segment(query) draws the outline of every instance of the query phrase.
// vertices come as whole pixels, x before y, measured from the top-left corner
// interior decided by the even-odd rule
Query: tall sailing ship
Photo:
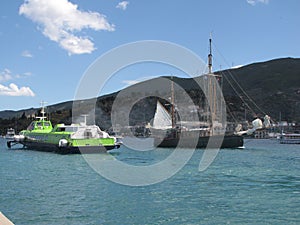
[[[192,122],[182,121],[176,122],[176,109],[174,97],[174,84],[172,79],[171,84],[171,113],[168,112],[162,104],[158,100],[156,111],[153,122],[152,132],[155,139],[155,146],[162,147],[172,147],[195,148],[241,148],[244,143],[242,133],[226,132],[226,124],[224,124],[224,116],[226,116],[222,108],[226,104],[217,100],[222,98],[218,95],[220,91],[218,81],[221,80],[221,76],[217,75],[212,72],[212,56],[211,39],[209,39],[209,45],[210,49],[208,57],[208,74],[203,75],[202,77],[208,105],[206,115],[206,121],[198,122]]]

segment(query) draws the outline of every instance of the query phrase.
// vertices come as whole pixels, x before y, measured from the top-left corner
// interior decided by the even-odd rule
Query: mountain
[[[300,121],[300,59],[290,58],[282,58],[259,63],[255,63],[236,69],[227,70],[218,72],[224,76],[223,93],[229,104],[229,99],[233,99],[237,101],[237,96],[240,95],[251,108],[258,111],[258,107],[264,112],[270,115],[274,119],[278,121],[279,119],[279,114],[281,114],[281,119],[289,122]],[[233,89],[230,84],[230,83],[235,83]],[[236,88],[238,93],[233,92]],[[243,111],[241,107],[238,111]],[[241,86],[243,90],[237,87]],[[250,98],[250,101],[247,97],[247,94]]]
[[[214,72],[223,76],[222,82],[223,94],[226,102],[228,114],[235,118],[227,118],[230,120],[242,120],[246,119],[251,121],[254,116],[261,116],[265,113],[271,116],[275,121],[279,121],[279,115],[281,115],[281,119],[290,122],[300,122],[300,59],[292,58],[282,58],[268,61],[250,64],[239,68]],[[17,111],[0,111],[0,132],[5,133],[7,127],[18,127],[18,129],[24,129],[31,119],[34,114],[38,114],[39,109],[30,108]],[[96,101],[96,123],[106,130],[111,126],[110,117],[111,108],[118,92],[107,95],[98,97]],[[150,121],[154,115],[157,97],[149,97],[134,105],[130,114],[133,125],[145,121]],[[73,101],[69,101],[49,106],[47,106],[47,111],[53,123],[63,122],[67,123],[71,123]],[[200,104],[203,99],[203,95],[192,78],[180,78],[174,77],[173,80],[189,94],[196,104]],[[144,85],[145,88],[151,88],[152,81],[154,83],[156,78],[126,88],[134,90],[134,86]],[[88,113],[96,99],[85,100],[82,110],[86,106],[86,113]],[[125,99],[123,104],[128,104]],[[169,79],[171,77],[164,77]]]

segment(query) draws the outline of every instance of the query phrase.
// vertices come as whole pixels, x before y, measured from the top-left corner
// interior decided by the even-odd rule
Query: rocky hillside
[[[235,69],[220,71],[215,73],[223,76],[222,80],[223,92],[226,102],[228,112],[228,119],[241,120],[246,116],[246,119],[250,120],[255,116],[263,116],[264,113],[269,114],[276,122],[281,114],[281,119],[290,122],[300,122],[300,59],[288,58],[283,58],[265,62],[255,63]],[[32,108],[16,111],[4,111],[0,112],[0,133],[5,133],[8,127],[13,127],[20,130],[25,128],[33,116],[38,114],[39,109]],[[138,102],[132,109],[130,115],[132,125],[150,121],[153,117],[155,110],[157,98],[153,96]],[[111,108],[118,93],[113,93],[109,95],[98,97],[96,101],[96,123],[106,130],[111,126],[110,117]],[[60,122],[71,123],[73,101],[67,101],[59,104],[48,106],[47,111],[54,124]],[[203,100],[203,94],[193,80],[194,79],[178,78],[174,77],[173,80],[188,93],[197,105],[201,105]],[[81,108],[84,113],[88,113],[95,99],[91,99],[85,101]],[[141,87],[150,88],[155,80],[155,79],[136,84]],[[128,88],[134,91],[135,85]],[[126,104],[126,98],[123,103]],[[139,93],[132,94],[138,95]]]
[[[279,120],[279,113],[282,119],[290,122],[295,121],[300,122],[300,59],[286,58],[282,59],[277,59],[265,62],[252,64],[236,69],[223,71],[219,72],[225,76],[223,88],[224,95],[227,99],[229,104],[230,99],[238,101],[236,96],[240,95],[253,110],[259,112],[258,107],[264,112],[269,114],[274,119]],[[237,108],[238,111],[243,111],[242,108]],[[241,86],[243,90],[242,90],[237,86]],[[233,83],[234,89],[230,84]],[[235,88],[238,93],[234,92]],[[247,98],[247,94],[251,99]]]

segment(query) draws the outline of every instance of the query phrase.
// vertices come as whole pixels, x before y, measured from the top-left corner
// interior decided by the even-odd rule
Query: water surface
[[[8,150],[4,139],[0,139],[0,210],[16,224],[33,224],[37,225],[50,224],[157,224],[300,224],[300,145],[280,145],[274,140],[245,140],[245,150],[221,150],[212,164],[205,172],[199,172],[198,168],[203,150],[197,150],[185,167],[174,176],[163,182],[154,185],[138,187],[126,186],[114,183],[103,178],[90,167],[81,155],[62,155],[41,152],[21,150]],[[173,149],[162,149],[155,151],[138,152],[127,149],[123,146],[112,154],[117,159],[126,163],[141,166],[156,163],[165,158],[171,153]]]

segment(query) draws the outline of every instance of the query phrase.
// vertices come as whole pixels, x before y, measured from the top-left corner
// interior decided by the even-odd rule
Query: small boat
[[[7,129],[7,134],[5,136],[6,139],[10,140],[14,140],[15,132],[16,131],[12,128],[8,128],[10,129]]]
[[[300,144],[300,134],[298,133],[283,133],[279,136],[279,140],[280,144]]]
[[[119,143],[117,143],[116,138],[112,137],[106,132],[101,130],[97,125],[75,124],[68,125],[62,124],[57,124],[56,126],[52,127],[51,121],[46,119],[45,115],[44,106],[41,111],[42,116],[31,122],[27,129],[20,132],[19,135],[15,135],[14,139],[7,142],[8,149],[9,148],[16,144],[20,144],[28,149],[33,150],[50,152],[54,152],[62,154],[87,153],[98,153],[121,147]]]

